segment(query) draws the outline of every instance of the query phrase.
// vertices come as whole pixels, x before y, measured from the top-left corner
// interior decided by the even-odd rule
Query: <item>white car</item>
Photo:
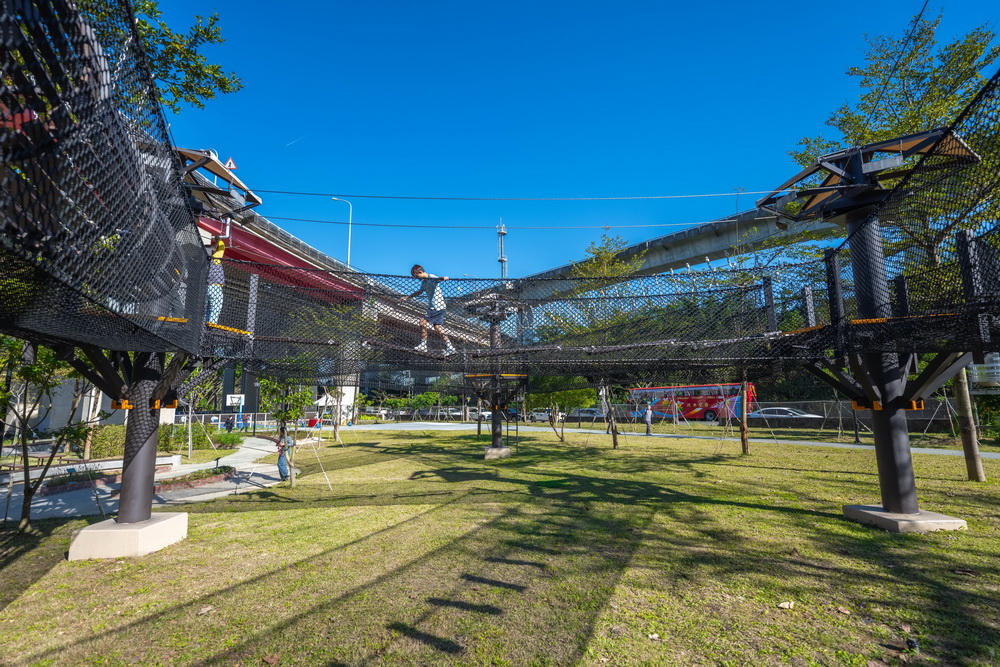
[[[537,409],[528,413],[528,420],[532,422],[546,422],[550,421],[551,409]],[[557,416],[557,421],[565,421],[565,413],[559,412]]]
[[[822,418],[822,416],[801,411],[793,408],[783,407],[769,407],[767,408],[761,408],[756,411],[749,413],[746,417],[779,418]]]
[[[479,417],[479,410],[476,408],[469,408],[469,419],[476,421]],[[483,420],[491,420],[492,416],[492,412],[486,408],[481,411]]]

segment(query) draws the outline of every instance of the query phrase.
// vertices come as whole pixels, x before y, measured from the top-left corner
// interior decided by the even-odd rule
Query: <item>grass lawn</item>
[[[226,449],[220,448],[218,449],[201,449],[192,451],[192,457],[188,458],[186,449],[172,451],[171,454],[178,454],[182,456],[181,464],[202,463],[212,462],[219,458],[230,455],[238,450],[234,449]]]
[[[854,443],[853,423],[845,420],[840,430],[836,420],[830,419],[824,428],[789,427],[782,425],[779,420],[773,420],[769,427],[753,426],[749,432],[749,438],[765,440],[800,440],[839,443]],[[734,419],[728,427],[724,422],[682,421],[675,425],[670,420],[652,424],[652,432],[661,434],[739,438],[738,424]],[[961,438],[948,433],[918,432],[910,432],[911,446],[921,448],[962,449]],[[980,451],[985,452],[1000,452],[997,439],[980,432]],[[645,434],[645,423],[623,422],[618,424],[620,432]],[[874,442],[871,432],[863,429],[858,433],[861,444],[873,446]],[[583,429],[606,429],[604,422],[591,423],[586,421],[581,424]],[[577,428],[577,421],[566,421],[566,428]]]
[[[30,538],[0,532],[0,664],[199,664],[418,665],[435,664],[790,664],[853,665],[908,664],[988,665],[1000,659],[1000,485],[965,483],[962,457],[914,455],[923,507],[969,520],[968,532],[896,535],[845,521],[841,504],[879,502],[873,451],[755,444],[751,456],[739,456],[739,443],[626,436],[616,452],[604,435],[572,434],[564,445],[547,433],[522,434],[518,452],[509,460],[485,462],[475,434],[436,432],[352,432],[343,430],[347,447],[301,445],[295,459],[302,472],[296,489],[282,486],[191,506],[189,539],[139,560],[65,562],[70,531],[86,521],[41,521]],[[1000,477],[1000,460],[985,460],[988,476]],[[919,640],[919,653],[906,649],[907,637]]]

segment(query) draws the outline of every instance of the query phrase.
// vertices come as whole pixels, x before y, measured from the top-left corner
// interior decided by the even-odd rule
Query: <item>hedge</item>
[[[91,457],[95,459],[112,458],[120,458],[124,457],[125,425],[102,425],[94,428],[91,449]],[[162,424],[159,429],[158,452],[185,450],[188,444],[186,425],[174,425]],[[194,424],[192,443],[193,449],[208,449],[213,448],[204,429]],[[239,434],[216,434],[217,429],[213,426],[206,426],[218,443],[234,446],[241,444],[243,437]]]

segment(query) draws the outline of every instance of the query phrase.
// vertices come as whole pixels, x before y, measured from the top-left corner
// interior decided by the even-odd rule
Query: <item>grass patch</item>
[[[749,432],[749,438],[761,440],[796,440],[851,444],[855,442],[852,422],[845,420],[843,429],[837,429],[835,420],[828,421],[825,429],[783,426],[776,420],[770,427],[752,427]],[[738,423],[734,420],[728,428],[723,422],[713,423],[698,421],[680,422],[675,426],[672,422],[666,421],[652,425],[652,433],[685,436],[714,437],[739,437]],[[933,433],[911,432],[910,439],[912,447],[943,449],[962,449],[961,438],[947,433]],[[980,433],[980,449],[984,452],[1000,452],[997,439]],[[620,433],[645,434],[645,423],[619,422]],[[874,446],[874,440],[871,432],[862,429],[859,435],[860,444]],[[605,429],[606,425],[600,422],[592,424],[585,421],[581,427],[585,429]],[[576,421],[567,421],[566,428],[577,428]],[[527,424],[534,427],[539,424]]]
[[[214,461],[219,458],[235,453],[237,449],[220,449],[214,450],[210,449],[202,450],[192,450],[193,457],[188,458],[186,449],[173,451],[172,454],[178,454],[182,456],[181,464],[204,463]]]
[[[734,442],[627,437],[616,452],[605,435],[571,434],[563,445],[549,433],[524,433],[512,459],[486,462],[476,435],[435,432],[344,432],[347,447],[302,445],[296,453],[300,484],[191,505],[189,539],[142,559],[68,563],[60,557],[77,522],[40,521],[35,536],[0,535],[0,660],[13,664],[265,664],[276,657],[280,664],[794,664],[863,665],[870,659],[896,664],[991,664],[1000,648],[1000,485],[965,483],[962,457],[914,455],[923,506],[969,520],[969,532],[898,536],[848,522],[841,516],[841,504],[878,502],[873,451],[758,445],[744,458]],[[905,654],[907,637],[920,639],[920,655]],[[988,475],[1000,476],[1000,461],[985,460]]]

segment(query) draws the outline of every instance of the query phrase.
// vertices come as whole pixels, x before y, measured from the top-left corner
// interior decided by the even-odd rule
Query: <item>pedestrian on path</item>
[[[278,452],[279,453],[277,465],[281,481],[287,480],[289,476],[289,471],[287,455],[288,441],[287,430],[283,427],[279,431]]]
[[[644,421],[646,425],[646,431],[645,436],[651,436],[651,428],[653,416],[653,413],[651,405],[648,405],[644,414]]]

